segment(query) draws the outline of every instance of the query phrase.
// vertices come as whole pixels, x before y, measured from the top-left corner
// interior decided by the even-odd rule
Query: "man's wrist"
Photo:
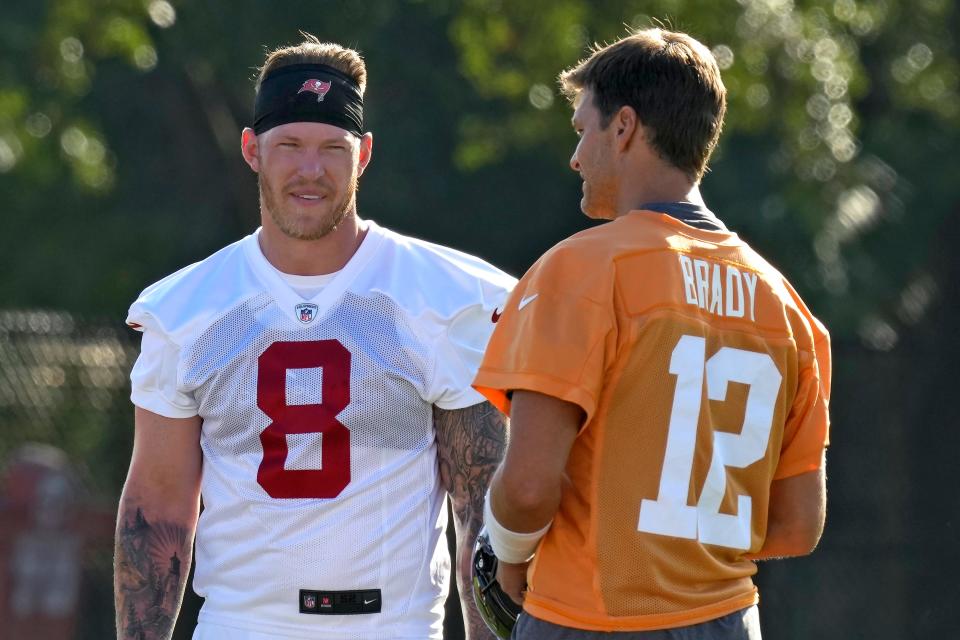
[[[542,538],[547,532],[552,524],[552,520],[540,530],[534,532],[524,533],[516,532],[506,528],[498,521],[493,513],[490,501],[490,492],[488,488],[484,503],[484,524],[491,547],[499,561],[512,564],[521,564],[530,560]]]

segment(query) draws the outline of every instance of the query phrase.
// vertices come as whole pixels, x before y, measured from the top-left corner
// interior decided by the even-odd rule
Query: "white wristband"
[[[492,549],[498,560],[508,563],[517,564],[529,561],[533,555],[541,538],[545,535],[552,524],[552,520],[544,527],[538,531],[527,533],[518,533],[505,528],[495,518],[490,503],[490,493],[489,488],[485,497],[484,512],[484,524]]]

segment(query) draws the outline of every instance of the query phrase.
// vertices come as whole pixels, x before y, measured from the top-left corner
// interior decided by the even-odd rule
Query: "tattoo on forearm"
[[[463,409],[450,411],[435,409],[434,413],[438,442],[439,473],[442,484],[453,498],[455,509],[471,518],[463,523],[474,525],[478,531],[482,522],[483,499],[493,474],[502,459],[506,445],[506,418],[488,402]]]
[[[171,637],[183,594],[191,559],[191,540],[185,524],[164,521],[150,522],[139,506],[126,503],[120,512],[116,538],[115,557],[115,597],[118,640],[165,640]]]
[[[482,525],[484,496],[494,472],[502,459],[506,448],[507,418],[487,401],[464,409],[448,411],[434,408],[434,418],[438,444],[438,459],[440,479],[452,499],[457,538],[457,577],[467,630],[467,638],[493,638],[477,612],[473,600],[470,581],[473,544]]]

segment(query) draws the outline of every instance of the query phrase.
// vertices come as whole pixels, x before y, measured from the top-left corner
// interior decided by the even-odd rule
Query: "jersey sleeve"
[[[586,414],[585,424],[589,421],[597,407],[610,346],[616,339],[614,313],[612,302],[612,273],[584,271],[583,266],[567,261],[562,253],[547,256],[526,275],[510,297],[494,332],[473,385],[505,413],[510,413],[510,392],[518,389],[534,391],[579,405]]]
[[[180,348],[166,336],[162,330],[148,315],[135,313],[136,304],[127,322],[132,327],[143,332],[141,351],[131,371],[131,400],[137,406],[168,418],[189,418],[197,415],[199,407],[192,395],[182,392],[178,387],[178,366],[180,354]]]
[[[482,304],[475,304],[462,311],[451,320],[436,346],[434,370],[430,396],[434,404],[442,409],[450,410],[463,408],[482,402],[486,399],[471,386],[494,326],[491,318],[496,308],[488,308]]]
[[[800,369],[797,393],[785,425],[780,459],[773,479],[780,479],[819,469],[823,463],[823,451],[829,443],[829,403],[831,380],[831,358],[829,334],[820,322],[809,315],[812,333],[812,348],[800,353]]]

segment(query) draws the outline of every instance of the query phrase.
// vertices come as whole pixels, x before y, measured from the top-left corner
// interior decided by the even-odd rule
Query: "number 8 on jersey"
[[[336,498],[350,482],[350,432],[336,417],[350,403],[350,381],[351,353],[337,340],[295,342],[275,342],[260,355],[258,362],[257,405],[273,422],[260,434],[263,451],[263,460],[258,470],[257,481],[272,498]],[[289,405],[286,399],[286,383],[288,369],[322,368],[322,400],[321,404]],[[322,468],[317,470],[290,470],[285,468],[288,452],[287,435],[320,433],[322,449]]]

